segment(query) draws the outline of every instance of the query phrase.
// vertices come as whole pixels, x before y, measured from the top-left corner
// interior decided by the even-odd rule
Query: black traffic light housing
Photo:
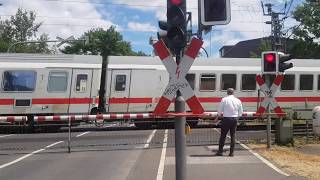
[[[267,74],[274,74],[278,72],[278,54],[276,51],[270,51],[266,52],[262,52],[261,58],[262,58],[261,64],[263,66],[261,67],[262,73]]]
[[[285,62],[290,60],[294,57],[292,55],[288,54],[279,53],[279,55],[278,68],[279,72],[284,72],[284,71],[293,67],[293,63],[285,63]]]
[[[290,60],[294,57],[292,55],[281,53],[283,52],[272,51],[268,51],[266,52],[262,52],[262,57],[261,55],[262,60],[261,63],[261,67],[262,73],[267,74],[273,74],[286,72],[284,71],[293,67],[293,64],[291,63],[285,63],[285,62]]]
[[[187,30],[186,23],[186,0],[167,0],[167,33],[168,47],[173,50],[178,51],[185,47],[186,45],[186,28]]]
[[[230,0],[200,0],[200,4],[201,20],[201,24],[206,25],[220,25],[227,24],[231,21],[231,17]]]
[[[160,29],[161,29],[158,33],[157,31],[157,36],[158,40],[163,40],[166,45],[167,46],[168,46],[167,31],[167,29],[168,25],[166,21],[160,21],[158,23]]]

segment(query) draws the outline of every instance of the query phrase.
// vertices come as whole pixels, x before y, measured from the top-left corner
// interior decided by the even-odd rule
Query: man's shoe
[[[217,156],[222,156],[224,155],[220,152],[218,152],[214,155]]]
[[[235,155],[232,153],[230,153],[229,156],[232,157]]]

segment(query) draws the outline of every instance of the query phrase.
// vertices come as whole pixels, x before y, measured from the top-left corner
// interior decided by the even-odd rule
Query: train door
[[[92,102],[91,96],[92,76],[92,70],[88,69],[73,69],[72,72],[72,80],[70,92],[70,98],[69,113],[89,113],[90,111],[90,105]]]
[[[129,101],[130,89],[130,84],[131,80],[130,76],[131,74],[131,70],[112,70],[111,75],[112,73],[111,82],[111,86],[109,100],[109,112],[128,112]]]

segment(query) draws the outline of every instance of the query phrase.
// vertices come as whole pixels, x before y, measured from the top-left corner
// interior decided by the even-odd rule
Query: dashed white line
[[[33,155],[43,151],[46,150],[47,147],[48,148],[63,142],[64,141],[58,141],[60,142],[56,142],[47,146],[46,147],[46,148],[45,148],[34,151],[15,160],[5,164],[1,165],[0,164],[0,169],[7,167],[25,159]]]
[[[144,148],[148,148],[152,139],[154,136],[156,132],[156,130],[153,130],[151,134],[149,136],[145,145],[144,144]]]
[[[80,137],[91,132],[88,132],[90,131],[86,132],[85,132],[76,136],[76,137]]]
[[[40,152],[46,150],[44,149],[40,149],[31,153],[21,157],[15,160],[5,164],[1,165],[0,168],[1,169],[16,163],[32,155]]]
[[[14,134],[10,134],[8,135],[4,135],[0,136],[0,138],[12,136]]]
[[[262,157],[262,156],[255,152],[247,146],[246,145],[241,143],[240,141],[236,140],[236,142],[240,144],[240,145],[251,153],[256,157],[259,159],[268,166],[273,169],[277,172],[285,176],[290,176],[290,175],[284,172],[278,168],[269,161]],[[220,130],[219,132],[216,128],[215,130],[220,133]],[[232,138],[228,135],[227,137],[230,138]]]
[[[50,145],[46,146],[46,148],[49,148],[53,146],[61,143],[65,141],[59,141]]]
[[[161,154],[160,161],[158,169],[157,176],[156,180],[163,180],[164,167],[166,155],[167,142],[168,136],[168,129],[166,129],[165,132],[163,142],[163,146]]]

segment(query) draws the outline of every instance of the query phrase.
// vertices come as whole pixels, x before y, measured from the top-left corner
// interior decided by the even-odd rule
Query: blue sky
[[[139,0],[0,0],[3,5],[1,8],[1,18],[4,19],[14,15],[19,7],[36,12],[38,22],[43,22],[40,31],[48,33],[51,39],[55,39],[57,35],[58,37],[66,38],[72,35],[78,37],[85,32],[92,28],[102,27],[107,28],[113,25],[120,31],[126,41],[129,41],[135,51],[142,51],[150,55],[153,49],[149,44],[149,39],[151,36],[155,37],[158,30],[158,20],[166,20],[166,0],[151,0],[147,1]],[[219,56],[218,51],[223,45],[233,45],[242,40],[257,38],[270,35],[270,25],[263,24],[265,21],[270,20],[270,16],[263,16],[260,0],[231,0],[231,24],[222,26],[215,26],[211,32],[204,36],[204,45],[209,55],[215,57]],[[197,0],[187,0],[187,11],[193,12],[193,28],[195,33],[197,26]],[[288,10],[291,0],[263,0],[264,3],[273,3],[275,11],[279,12],[283,9],[286,2]],[[288,17],[285,23],[285,29],[297,23]],[[302,0],[293,0],[291,11],[299,4],[301,4]]]

